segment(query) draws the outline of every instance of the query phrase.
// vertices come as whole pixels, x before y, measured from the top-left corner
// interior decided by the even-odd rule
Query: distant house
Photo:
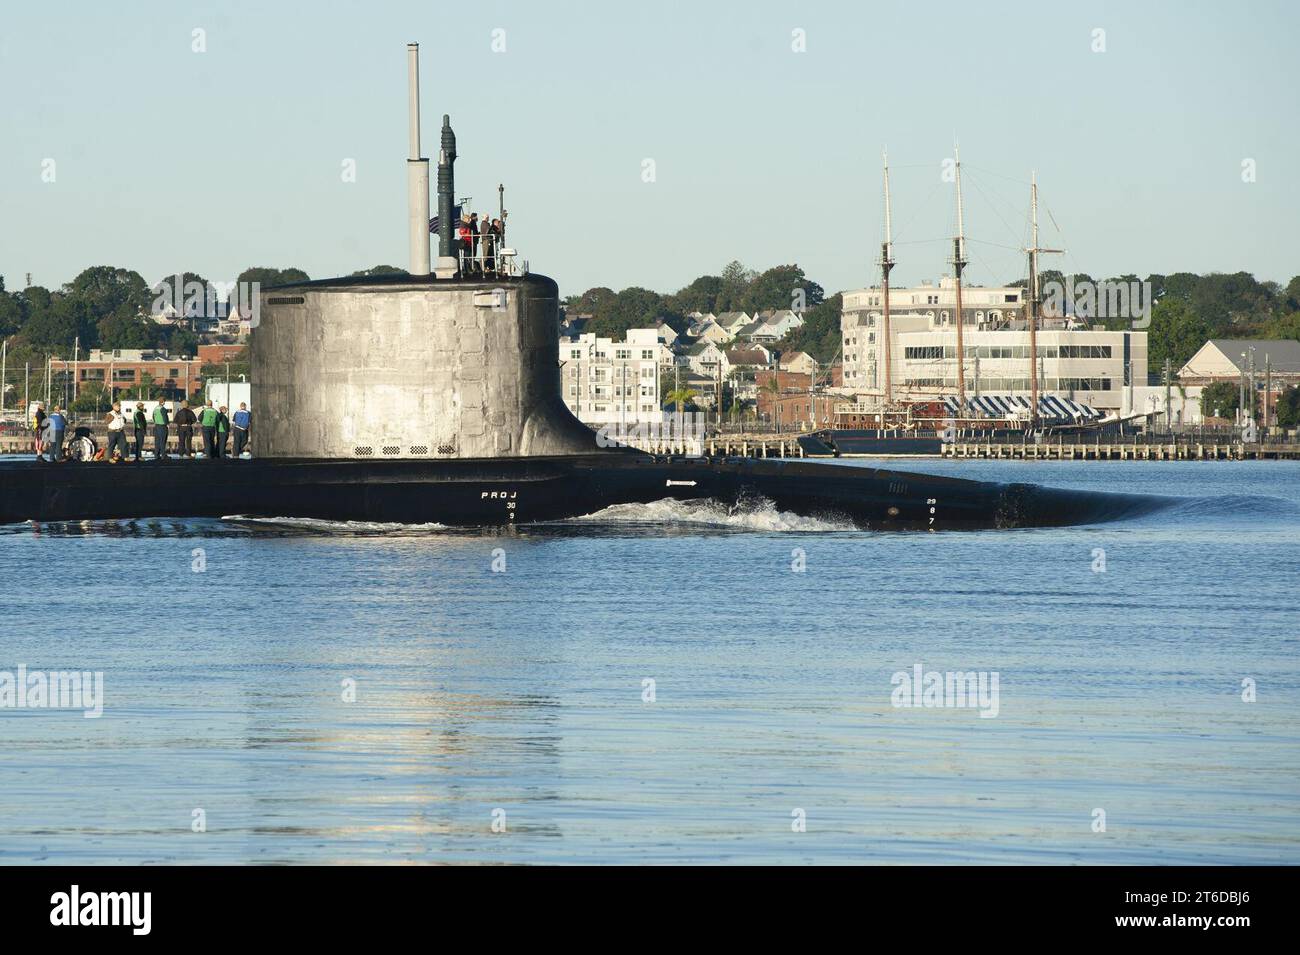
[[[715,322],[711,321],[706,321],[697,326],[693,337],[700,341],[707,341],[719,345],[723,345],[730,341],[734,336]]]
[[[1205,343],[1176,374],[1181,384],[1188,385],[1207,385],[1219,381],[1238,381],[1243,373],[1249,370],[1251,348],[1258,382],[1262,383],[1266,362],[1270,369],[1274,385],[1300,383],[1300,340],[1211,339]]]
[[[565,311],[562,317],[560,325],[560,338],[578,338],[585,332],[586,327],[592,316],[588,314],[579,314],[575,311]]]
[[[755,368],[764,368],[770,365],[772,358],[772,353],[766,348],[760,345],[748,345],[729,349],[724,353],[731,367],[736,368],[744,367]]]
[[[678,343],[680,337],[678,332],[670,325],[666,322],[660,321],[655,330],[659,342],[663,345],[669,348]]]
[[[740,329],[749,324],[753,319],[743,311],[729,311],[715,317],[715,322],[733,338],[739,333]]]
[[[780,360],[780,367],[783,371],[796,372],[801,374],[812,375],[816,368],[816,361],[805,352],[797,350],[783,353]]]
[[[689,372],[682,375],[679,383],[681,388],[689,390],[695,394],[694,403],[698,406],[704,408],[713,407],[716,399],[717,387],[716,379],[708,375]]]
[[[689,346],[679,353],[678,364],[688,367],[693,373],[714,377],[718,375],[720,365],[722,377],[726,377],[730,369],[730,364],[723,350],[712,342],[704,341]]]
[[[752,341],[774,342],[779,340],[790,332],[802,326],[805,322],[801,316],[789,309],[764,311],[755,316],[755,325],[741,334],[745,337]]]

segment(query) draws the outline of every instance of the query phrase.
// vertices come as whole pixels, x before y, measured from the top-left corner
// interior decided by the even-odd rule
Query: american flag
[[[439,228],[439,216],[435,216],[429,220],[429,232],[436,233]],[[452,217],[453,221],[459,221],[462,214],[462,205],[457,205],[453,207],[453,213]]]

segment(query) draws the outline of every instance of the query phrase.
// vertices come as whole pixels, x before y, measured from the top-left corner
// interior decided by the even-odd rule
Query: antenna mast
[[[1039,283],[1038,254],[1043,253],[1061,254],[1065,250],[1043,248],[1039,247],[1038,213],[1038,194],[1036,180],[1036,172],[1031,172],[1031,199],[1032,245],[1027,251],[1029,258],[1029,327],[1030,385],[1031,395],[1030,424],[1031,428],[1036,425],[1038,417],[1039,384],[1038,372],[1037,327],[1041,301]]]
[[[410,243],[409,271],[413,275],[428,275],[430,271],[430,231],[429,227],[430,193],[429,160],[421,156],[419,84],[419,49],[417,43],[407,43],[408,72],[408,125],[409,147],[407,164],[408,176],[408,212]]]
[[[964,414],[966,408],[966,401],[962,301],[962,272],[968,261],[965,256],[964,243],[964,229],[961,184],[960,162],[958,147],[954,143],[955,173],[957,212],[957,234],[954,238],[952,264],[954,268],[956,301],[955,301],[958,415]]]
[[[891,341],[890,330],[890,288],[889,281],[890,273],[895,264],[892,255],[892,224],[887,151],[882,154],[883,166],[883,187],[885,208],[884,229],[884,239],[879,264],[881,268],[883,300],[882,338],[883,344],[883,402],[880,426],[884,427],[883,408],[889,405],[892,401]]]

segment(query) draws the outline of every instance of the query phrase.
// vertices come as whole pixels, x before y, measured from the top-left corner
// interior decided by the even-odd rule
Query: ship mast
[[[1038,372],[1037,329],[1040,304],[1038,254],[1043,253],[1063,253],[1065,250],[1043,248],[1039,247],[1038,213],[1038,194],[1036,182],[1036,172],[1031,172],[1031,205],[1032,239],[1031,247],[1027,251],[1029,258],[1029,342],[1031,402],[1030,413],[1030,427],[1036,426],[1038,415],[1038,393],[1039,389]]]
[[[954,269],[956,301],[955,299],[958,415],[964,414],[966,407],[966,392],[965,387],[962,300],[962,274],[964,267],[968,264],[964,248],[964,230],[959,152],[955,143],[954,147],[957,214],[957,233],[954,239],[952,264]]]
[[[892,257],[892,227],[888,164],[887,153],[882,153],[883,165],[883,187],[885,208],[884,225],[884,240],[882,244],[879,264],[881,268],[883,300],[883,315],[881,332],[883,344],[883,401],[880,427],[884,426],[883,411],[892,401],[891,343],[890,338],[890,296],[889,275],[895,263]]]

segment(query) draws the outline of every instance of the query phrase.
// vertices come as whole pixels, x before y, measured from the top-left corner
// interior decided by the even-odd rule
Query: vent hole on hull
[[[386,446],[382,448],[382,453],[387,456],[392,456],[400,453],[400,447],[394,446]]]
[[[454,445],[448,444],[444,444],[437,447],[437,452],[440,454],[448,455],[456,453]]]
[[[366,446],[364,447],[358,447],[354,448],[354,456],[369,456],[373,454],[373,448]]]
[[[430,452],[428,446],[412,446],[409,452],[413,455],[426,455]]]

